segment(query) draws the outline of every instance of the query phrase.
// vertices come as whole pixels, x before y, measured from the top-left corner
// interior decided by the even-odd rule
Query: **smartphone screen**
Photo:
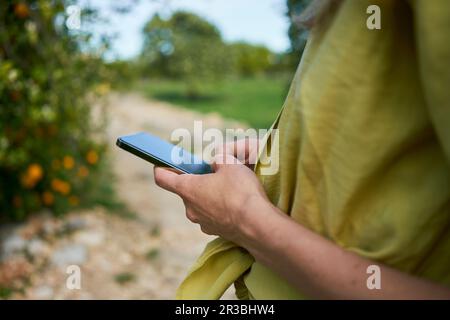
[[[205,174],[213,172],[211,166],[196,156],[184,149],[145,132],[124,136],[118,138],[116,144],[121,148],[135,155],[156,165],[170,167],[175,169],[183,173],[196,174]]]

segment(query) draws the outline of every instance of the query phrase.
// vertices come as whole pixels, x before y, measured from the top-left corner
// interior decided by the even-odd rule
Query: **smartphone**
[[[116,145],[125,150],[145,160],[158,166],[170,167],[182,173],[193,174],[205,174],[212,173],[213,171],[210,165],[191,153],[180,147],[176,146],[153,135],[143,132],[120,137],[116,140]]]

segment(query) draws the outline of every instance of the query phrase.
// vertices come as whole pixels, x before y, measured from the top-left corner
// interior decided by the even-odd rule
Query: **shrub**
[[[95,128],[91,121],[89,100],[92,96],[91,92],[104,91],[108,86],[104,84],[99,85],[103,73],[102,64],[99,58],[83,52],[89,38],[88,34],[80,32],[74,33],[65,26],[65,10],[70,2],[63,0],[30,0],[26,1],[8,1],[0,6],[0,203],[0,218],[22,219],[29,213],[45,207],[58,214],[62,213],[71,208],[90,205],[103,196],[98,194],[107,185],[104,154],[105,148],[99,133],[100,128]]]

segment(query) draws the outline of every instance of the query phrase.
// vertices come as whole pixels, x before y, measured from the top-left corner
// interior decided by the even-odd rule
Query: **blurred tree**
[[[292,66],[297,66],[306,43],[306,31],[300,27],[296,21],[296,17],[298,17],[305,8],[310,4],[312,0],[287,0],[287,14],[290,20],[290,26],[288,32],[289,37],[291,45],[290,51],[288,56],[289,62]]]
[[[134,82],[139,76],[140,71],[138,61],[134,60],[115,60],[105,64],[108,70],[109,78],[113,80],[111,84],[112,89],[119,90],[130,89]]]
[[[50,208],[54,213],[60,213],[74,207],[89,205],[97,195],[103,184],[108,185],[103,179],[102,172],[104,161],[103,153],[105,147],[101,140],[92,137],[99,132],[93,125],[90,118],[90,97],[107,90],[109,84],[100,82],[105,74],[101,57],[86,53],[90,34],[79,30],[69,30],[66,24],[68,16],[66,8],[74,2],[63,0],[37,0],[17,1],[2,1],[0,8],[0,213],[0,218],[7,216],[16,219],[22,219],[29,213],[44,207]],[[88,19],[95,12],[87,10],[82,13],[83,19]]]
[[[167,20],[163,20],[157,14],[144,26],[144,44],[141,59],[145,65],[144,70],[149,74],[180,79],[185,81],[188,96],[194,98],[200,95],[202,87],[207,83],[213,80],[220,80],[232,72],[233,62],[228,48],[222,40],[219,30],[209,22],[194,14],[186,12],[176,12]]]
[[[269,71],[275,63],[277,59],[276,55],[267,48],[263,46],[257,46],[249,44],[242,42],[230,44],[231,51],[235,62],[236,70],[239,75],[248,76],[253,76],[259,74],[265,73]]]

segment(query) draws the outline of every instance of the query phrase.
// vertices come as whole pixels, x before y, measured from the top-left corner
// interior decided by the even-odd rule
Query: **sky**
[[[134,0],[130,13],[120,14],[111,10],[111,4],[121,2],[110,0],[81,0],[80,4],[87,3],[99,9],[101,14],[109,19],[109,23],[94,25],[94,33],[104,33],[115,34],[110,55],[111,59],[127,59],[136,56],[140,51],[142,44],[142,29],[145,24],[155,13],[159,13],[162,17],[169,17],[171,13],[177,10],[185,10],[196,13],[216,25],[220,30],[225,41],[230,42],[242,40],[255,44],[262,44],[277,52],[283,52],[289,48],[289,40],[287,34],[289,23],[285,15],[286,7],[286,0]]]

